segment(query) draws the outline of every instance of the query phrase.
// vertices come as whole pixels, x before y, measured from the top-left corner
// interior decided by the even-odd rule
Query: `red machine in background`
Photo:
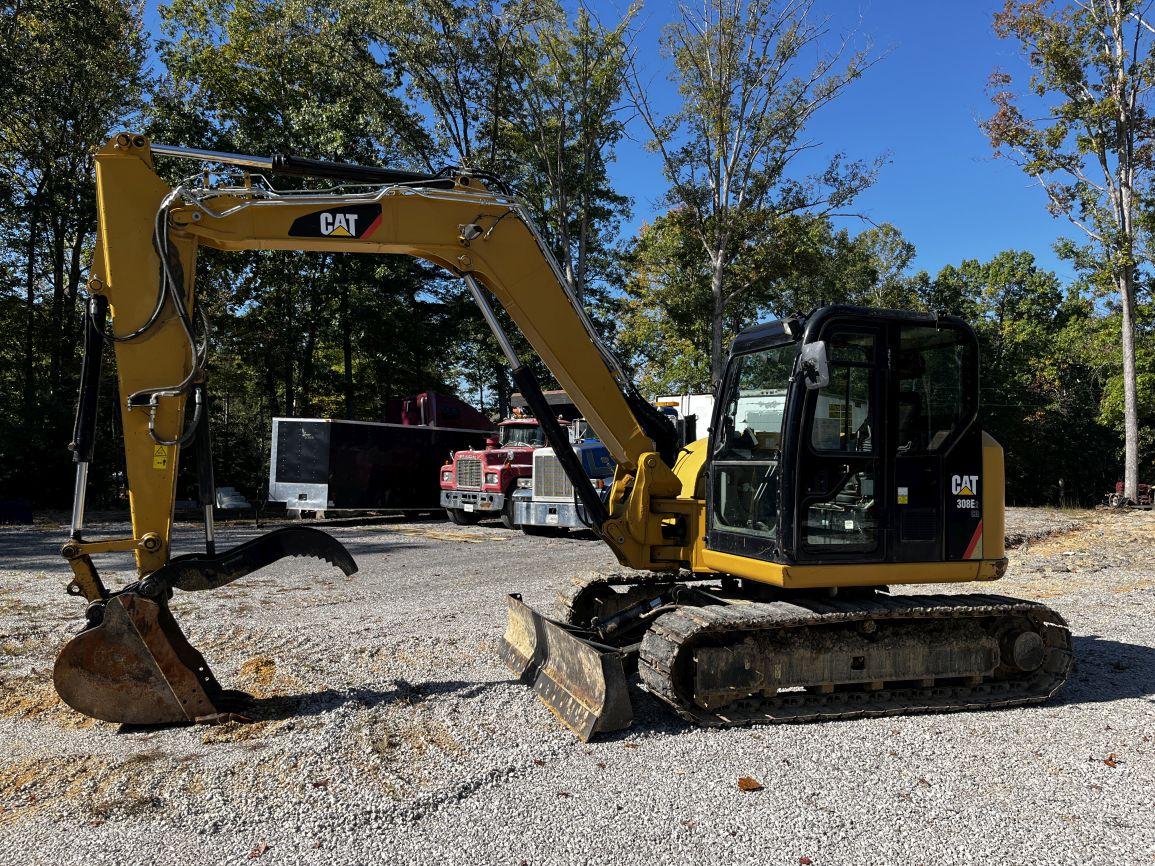
[[[451,521],[459,525],[474,524],[484,516],[499,516],[503,525],[511,529],[516,527],[513,512],[513,495],[519,479],[531,477],[534,450],[546,444],[544,434],[536,418],[516,417],[500,422],[497,435],[487,440],[483,450],[464,450],[454,453],[450,462],[441,467],[440,476],[441,495],[440,501]]]
[[[1141,483],[1137,484],[1137,498],[1134,502],[1124,495],[1125,485],[1123,481],[1117,481],[1114,493],[1107,495],[1105,504],[1109,507],[1118,508],[1127,508],[1152,509],[1155,502],[1155,485]]]

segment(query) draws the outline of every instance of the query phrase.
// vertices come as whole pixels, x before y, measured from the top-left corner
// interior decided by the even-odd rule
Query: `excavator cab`
[[[708,462],[706,547],[714,551],[785,564],[811,564],[958,561],[981,553],[982,504],[977,481],[983,477],[982,433],[978,423],[978,346],[972,329],[961,319],[908,312],[828,306],[806,318],[767,323],[745,331],[736,340],[716,404]],[[949,483],[954,478],[975,479],[968,484]]]

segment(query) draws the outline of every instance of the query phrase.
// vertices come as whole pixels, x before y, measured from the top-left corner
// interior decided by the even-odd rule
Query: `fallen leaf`
[[[607,765],[606,764],[605,762],[597,762],[596,766],[601,769],[605,769]]]
[[[329,779],[318,779],[312,781],[312,787],[317,788],[327,788],[329,784]]]
[[[918,784],[924,786],[928,787],[932,784],[924,778],[919,776]]]
[[[637,748],[638,744],[634,742],[623,743],[623,748]]]
[[[260,857],[268,851],[270,847],[266,841],[262,839],[259,843],[252,848],[249,854],[249,859],[256,859]]]
[[[812,862],[811,858],[804,855],[799,858],[799,862],[800,866],[811,866]]]
[[[1118,759],[1115,753],[1111,753],[1102,761],[1105,765],[1112,768],[1117,767],[1119,763],[1123,762],[1119,759]]]
[[[569,792],[565,791],[558,791],[557,794],[560,797],[568,798],[572,795]]]
[[[740,790],[747,792],[753,792],[763,790],[764,786],[754,778],[750,777],[740,777],[737,783]]]
[[[533,764],[537,766],[544,766],[546,762],[545,761],[545,760],[538,758],[540,759],[535,759],[533,760]]]

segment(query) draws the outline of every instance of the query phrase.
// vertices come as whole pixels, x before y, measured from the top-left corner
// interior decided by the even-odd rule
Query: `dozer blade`
[[[56,690],[65,703],[85,715],[106,721],[130,724],[163,724],[212,719],[228,712],[222,692],[203,657],[188,642],[165,603],[148,599],[128,590],[104,602],[102,620],[71,639],[56,660],[53,679]]]
[[[239,693],[222,690],[202,655],[188,641],[167,607],[172,587],[188,590],[215,589],[287,556],[313,556],[331,563],[348,575],[356,572],[356,564],[341,543],[325,533],[304,526],[277,530],[216,555],[194,554],[175,558],[140,582],[89,607],[89,626],[67,643],[54,664],[54,685],[64,702],[85,715],[111,722],[142,725],[243,720],[237,713]]]
[[[513,594],[508,597],[508,623],[500,649],[501,659],[522,682],[531,685],[544,704],[584,742],[596,734],[628,728],[633,718],[621,651],[586,640],[578,635],[579,630],[546,618],[522,602],[520,596]]]

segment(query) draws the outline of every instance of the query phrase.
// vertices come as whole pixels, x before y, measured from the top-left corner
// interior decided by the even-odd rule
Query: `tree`
[[[846,229],[836,230],[828,217],[798,214],[775,220],[762,244],[744,246],[729,264],[729,280],[749,286],[741,304],[731,304],[723,311],[722,328],[729,335],[759,321],[805,313],[821,304],[850,303],[871,306],[919,307],[915,283],[903,274],[914,249],[889,223],[853,236]],[[620,304],[619,344],[637,371],[642,390],[650,394],[709,391],[713,381],[709,338],[715,313],[711,263],[703,253],[692,215],[686,208],[675,208],[642,227],[629,249],[624,265],[629,275]]]
[[[514,134],[510,144],[525,158],[517,186],[535,210],[579,302],[584,300],[593,278],[606,276],[612,264],[617,221],[628,210],[628,200],[612,188],[607,169],[625,129],[621,114],[627,62],[626,29],[635,14],[632,7],[611,30],[599,25],[584,6],[580,6],[571,24],[559,8],[547,19],[520,33],[517,60],[521,73],[513,79],[519,102],[510,120]]]
[[[1046,194],[1049,212],[1067,219],[1085,235],[1097,270],[1111,289],[1120,309],[1123,390],[1125,494],[1136,499],[1139,442],[1135,340],[1136,272],[1143,263],[1143,227],[1137,218],[1140,201],[1151,198],[1152,132],[1149,104],[1155,80],[1155,27],[1145,17],[1148,4],[1137,0],[1099,0],[1058,6],[1041,0],[1009,0],[993,21],[998,36],[1019,42],[1032,75],[1028,86],[1033,102],[1024,109],[1010,73],[995,72],[990,83],[995,113],[982,124],[997,155],[1010,159],[1038,183]]]
[[[1009,501],[1022,503],[1057,502],[1061,499],[1091,501],[1101,495],[1102,479],[1112,455],[1110,430],[1100,422],[1098,408],[1104,380],[1097,370],[1096,334],[1102,330],[1102,319],[1095,318],[1091,298],[1076,286],[1065,292],[1056,274],[1039,268],[1032,253],[1023,251],[1003,251],[987,262],[972,260],[944,268],[936,278],[939,298],[955,297],[959,307],[940,311],[964,315],[974,325],[980,344],[983,425],[1007,450],[1007,488]]]
[[[271,414],[323,415],[377,420],[384,416],[388,399],[428,388],[447,390],[451,360],[446,348],[460,324],[434,269],[407,258],[274,252],[231,254],[203,249],[198,259],[198,295],[214,324],[210,366],[217,399],[213,416],[222,455],[222,477],[253,493],[263,481],[263,447]],[[165,37],[158,51],[167,71],[150,104],[150,127],[155,135],[216,149],[258,153],[287,152],[373,164],[422,164],[431,144],[420,120],[396,94],[402,83],[398,68],[370,42],[347,0],[304,3],[297,0],[176,0],[162,10]],[[188,164],[167,165],[174,178],[187,174]],[[303,183],[276,177],[279,188]],[[222,415],[227,400],[230,416],[227,428]]]
[[[519,162],[507,142],[509,122],[516,100],[514,77],[520,73],[515,54],[525,32],[537,22],[557,16],[552,0],[481,0],[472,3],[459,0],[364,0],[359,21],[369,36],[405,73],[409,105],[432,119],[433,137],[424,155],[429,168],[434,168],[447,157],[455,164],[504,176],[512,176]]]
[[[80,318],[80,290],[86,278],[96,222],[91,176],[91,152],[138,111],[145,82],[141,6],[119,0],[29,0],[5,5],[0,14],[0,103],[5,107],[0,126],[0,272],[5,277],[0,290],[5,309],[5,330],[20,348],[5,357],[6,372],[17,373],[17,391],[5,390],[5,411],[0,412],[0,480],[50,500],[60,496],[70,468],[64,456],[70,433],[75,358]],[[19,293],[21,311],[17,318],[13,288]],[[30,440],[28,430],[43,431]]]
[[[683,5],[679,20],[665,28],[661,50],[674,63],[671,78],[677,85],[682,107],[670,116],[660,116],[649,99],[648,88],[635,65],[630,80],[631,99],[652,135],[651,147],[660,155],[669,186],[668,203],[683,208],[709,266],[711,299],[710,376],[716,380],[722,373],[727,312],[766,277],[766,271],[753,270],[736,279],[732,265],[748,250],[772,243],[777,224],[791,216],[832,214],[851,203],[875,179],[879,163],[850,162],[837,153],[822,172],[797,178],[790,173],[798,156],[815,146],[802,138],[810,119],[847,89],[874,62],[865,51],[849,52],[846,38],[829,50],[822,50],[829,34],[824,24],[813,21],[813,0],[707,0],[694,11]],[[802,56],[812,50],[820,53],[813,65],[807,65]]]

